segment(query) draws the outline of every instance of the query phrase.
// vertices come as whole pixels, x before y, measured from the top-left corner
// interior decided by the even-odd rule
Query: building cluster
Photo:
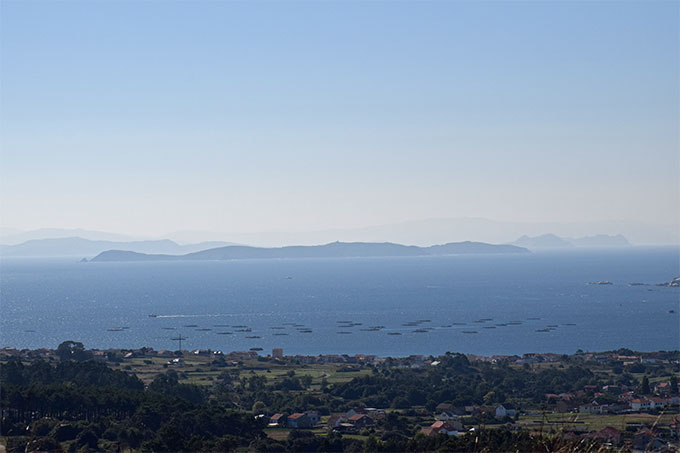
[[[594,440],[618,448],[622,448],[625,444],[634,451],[677,451],[672,445],[680,436],[680,415],[675,417],[671,423],[667,426],[662,426],[655,424],[648,426],[627,426],[624,431],[616,428],[617,427],[608,426],[598,431],[587,433],[579,433],[571,431],[564,432],[563,436],[568,439],[579,439]]]
[[[385,411],[381,409],[369,408],[355,408],[345,413],[331,414],[324,426],[329,429],[341,432],[356,432],[364,428],[374,425],[375,422],[385,416]],[[290,415],[279,413],[272,415],[269,420],[268,427],[308,428],[319,427],[320,418],[316,411],[307,411],[290,414]]]
[[[500,355],[484,356],[469,354],[466,357],[471,361],[495,363],[506,361],[506,362],[521,365],[527,364],[552,363],[562,361],[565,357],[582,359],[586,361],[592,361],[604,363],[614,363],[625,366],[637,364],[660,364],[669,363],[674,360],[670,352],[663,351],[658,351],[649,353],[633,354],[623,354],[615,352],[595,353],[579,353],[572,355],[567,355],[552,353],[528,353],[521,355]]]

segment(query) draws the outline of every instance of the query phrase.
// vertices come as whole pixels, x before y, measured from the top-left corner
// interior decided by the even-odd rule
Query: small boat
[[[258,339],[262,337],[254,335],[252,336],[247,336],[244,338],[251,339]]]
[[[220,324],[216,324],[218,325],[213,325],[213,327],[219,327],[223,328],[226,327],[230,327],[230,325]],[[193,327],[197,327],[195,326],[190,326]]]
[[[168,330],[176,330],[176,328],[174,327],[164,327],[161,329]]]
[[[190,325],[185,325],[182,327],[189,328],[194,328],[199,326],[195,324],[188,324]],[[218,327],[229,327],[227,326],[215,326]]]
[[[466,325],[466,323],[460,322],[455,322],[451,324],[457,326],[462,326]]]
[[[113,332],[117,332],[124,331],[124,329],[122,328],[108,328],[107,331]]]
[[[249,349],[251,350],[249,351],[261,351],[264,349],[260,347],[254,347]]]
[[[346,335],[347,334],[352,334],[352,332],[346,331],[339,331],[335,333],[340,334]]]
[[[243,325],[234,325],[230,327],[237,328],[246,328],[249,326]]]
[[[576,324],[574,323],[566,323],[565,326],[576,326]]]
[[[312,330],[301,330],[300,333],[313,333]]]
[[[217,332],[218,335],[229,335],[233,334],[233,333],[229,331],[225,331],[223,332]]]
[[[675,310],[671,309],[667,312],[671,313],[675,313]]]
[[[403,335],[399,332],[388,332],[387,335]]]
[[[34,333],[37,331],[30,329],[26,330],[23,332],[30,333]]]
[[[213,329],[207,328],[199,328],[201,329],[196,329],[196,331],[210,331]]]
[[[538,317],[529,317],[525,319],[529,320],[539,320],[542,318]]]
[[[426,329],[416,329],[412,332],[417,333],[426,333],[430,330]]]
[[[466,330],[462,331],[462,333],[467,334],[477,334],[478,332],[479,331],[471,330]]]
[[[243,328],[245,329],[237,329],[236,332],[252,332],[252,329],[248,328]]]
[[[148,317],[153,318],[155,318],[159,316],[156,314],[149,314]]]
[[[287,333],[273,333],[274,336],[286,336],[289,334]]]
[[[557,325],[547,325],[548,328],[556,328],[560,326]]]
[[[483,329],[496,329],[496,326],[484,326]]]
[[[536,329],[536,332],[550,332],[551,330],[552,329],[544,328],[542,329]]]

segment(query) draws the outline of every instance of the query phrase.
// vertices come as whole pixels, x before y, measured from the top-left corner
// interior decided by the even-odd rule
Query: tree
[[[86,446],[92,449],[96,449],[98,444],[98,438],[94,432],[90,429],[86,429],[79,433],[75,440],[76,446],[81,447]]]
[[[78,362],[88,360],[92,358],[91,352],[85,350],[83,343],[69,340],[61,343],[58,347],[56,352],[58,356],[61,361],[68,361],[73,360]]]
[[[265,411],[266,407],[265,403],[261,401],[257,401],[253,404],[252,409],[253,413],[258,414],[259,414]]]
[[[640,392],[645,395],[650,393],[649,378],[645,375],[642,380],[640,388]]]
[[[676,394],[678,391],[678,381],[677,376],[673,375],[672,375],[670,379],[670,390],[671,394]]]

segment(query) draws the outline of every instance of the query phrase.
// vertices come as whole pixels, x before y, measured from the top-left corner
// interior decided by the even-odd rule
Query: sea
[[[623,348],[641,351],[680,349],[680,288],[657,286],[680,275],[680,247],[632,247],[623,249],[575,250],[514,255],[471,255],[431,257],[255,260],[186,262],[80,262],[76,259],[0,259],[0,347],[55,348],[65,340],[81,341],[87,348],[131,348],[178,349],[180,336],[183,350],[210,349],[224,352],[254,350],[270,355],[272,348],[282,348],[285,355],[358,354],[399,357],[413,354],[432,355],[454,352],[484,355],[547,352],[572,354],[578,350],[595,352]],[[588,284],[606,280],[612,284]]]

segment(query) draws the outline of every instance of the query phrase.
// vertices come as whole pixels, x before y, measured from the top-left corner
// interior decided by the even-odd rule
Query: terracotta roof
[[[448,431],[455,431],[455,429],[452,425],[445,421],[436,421],[429,427],[438,430],[445,429]]]
[[[294,413],[287,418],[292,419],[297,419],[304,416],[306,415],[302,413]]]
[[[365,417],[369,418],[364,414],[356,414],[352,416],[347,419],[351,421],[356,421],[364,417]]]
[[[598,439],[603,439],[608,440],[618,438],[621,436],[621,431],[613,427],[608,426],[599,431],[593,433],[590,437]]]

